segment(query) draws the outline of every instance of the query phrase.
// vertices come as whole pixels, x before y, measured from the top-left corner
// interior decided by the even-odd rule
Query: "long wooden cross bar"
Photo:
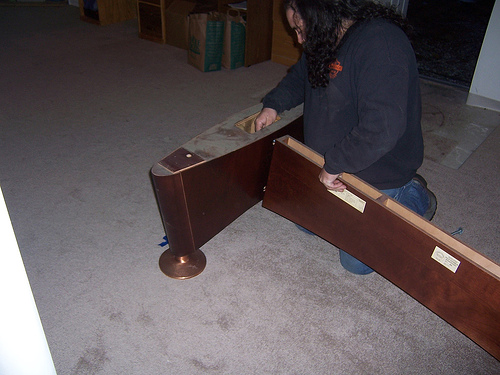
[[[348,188],[344,193],[334,194],[325,189],[319,181],[318,176],[324,162],[322,157],[291,137],[285,136],[275,143],[263,206],[306,228],[365,263],[474,341],[500,361],[500,266],[411,211],[381,192],[352,175],[342,173],[341,178]]]

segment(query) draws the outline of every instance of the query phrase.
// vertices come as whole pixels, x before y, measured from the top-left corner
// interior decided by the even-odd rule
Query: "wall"
[[[473,106],[491,109],[496,111],[500,111],[500,21],[500,5],[497,0],[494,5],[488,26],[477,63],[475,71],[469,92],[467,104]]]
[[[55,375],[56,373],[32,293],[4,199],[0,187],[0,236],[1,240],[0,255],[0,300],[2,306],[0,310],[0,375]]]

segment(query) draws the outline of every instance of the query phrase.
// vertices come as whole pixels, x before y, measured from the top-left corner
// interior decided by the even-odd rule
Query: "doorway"
[[[463,87],[469,90],[472,80],[484,37],[495,0],[410,0],[408,6],[407,19],[413,27],[413,33],[411,37],[417,59],[420,75],[423,77]]]

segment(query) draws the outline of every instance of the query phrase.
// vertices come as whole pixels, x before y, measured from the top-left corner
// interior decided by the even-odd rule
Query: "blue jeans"
[[[425,188],[417,182],[412,180],[405,185],[399,188],[384,190],[380,191],[384,193],[399,202],[403,205],[420,215],[423,215],[429,207],[429,197]],[[354,274],[365,275],[373,272],[373,269],[342,250],[339,250],[340,256],[340,261],[343,267]]]

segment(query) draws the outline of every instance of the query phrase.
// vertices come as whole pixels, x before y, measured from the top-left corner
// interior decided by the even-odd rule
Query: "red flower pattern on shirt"
[[[343,68],[339,61],[337,59],[327,67],[331,70],[330,71],[329,75],[331,79],[334,79]]]

